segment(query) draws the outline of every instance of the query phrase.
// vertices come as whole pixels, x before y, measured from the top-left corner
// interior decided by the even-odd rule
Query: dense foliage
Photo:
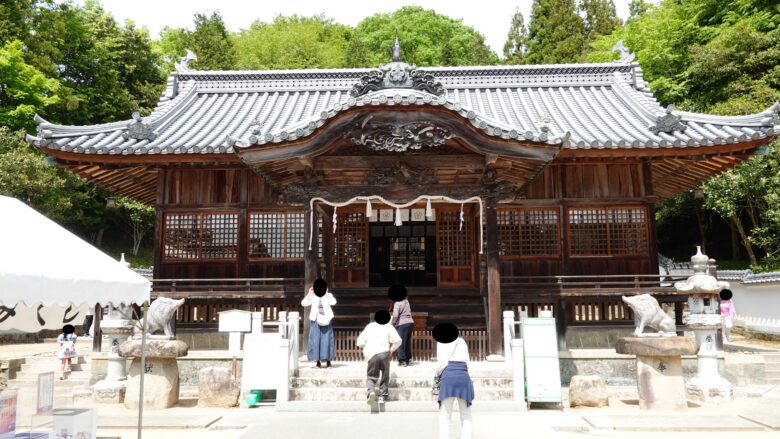
[[[646,78],[662,104],[673,103],[686,110],[727,115],[749,114],[764,111],[780,98],[780,2],[756,0],[701,0],[675,1],[665,0],[658,7],[649,8],[641,2],[631,2],[636,12],[626,25],[610,35],[598,38],[593,44],[594,50],[588,57],[593,61],[608,61],[616,56],[610,49],[620,39],[636,53]],[[720,215],[727,223],[753,266],[760,269],[779,265],[780,252],[780,150],[776,143],[763,155],[756,156],[738,167],[704,183],[704,206]],[[658,221],[660,234],[666,231],[674,235],[676,226],[664,231],[666,224],[679,224],[680,218],[666,213],[680,210],[661,209]],[[681,211],[680,215],[693,216],[691,211]]]

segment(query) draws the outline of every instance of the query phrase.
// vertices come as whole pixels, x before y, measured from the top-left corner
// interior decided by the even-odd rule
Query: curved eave
[[[357,104],[321,118],[316,127],[309,125],[314,129],[298,132],[291,136],[284,134],[277,139],[269,137],[266,143],[254,137],[257,142],[243,145],[235,139],[230,140],[238,156],[246,163],[251,165],[273,161],[321,154],[340,137],[344,135],[346,129],[367,117],[371,117],[382,123],[405,123],[423,120],[434,123],[447,129],[457,137],[465,141],[475,152],[545,161],[552,160],[560,151],[560,146],[564,139],[557,138],[542,142],[538,136],[530,136],[536,140],[525,140],[523,135],[514,131],[504,131],[492,125],[482,124],[474,118],[468,118],[456,111],[443,105],[427,105],[424,101],[413,107],[411,103],[406,103],[406,109],[378,102],[367,108]]]

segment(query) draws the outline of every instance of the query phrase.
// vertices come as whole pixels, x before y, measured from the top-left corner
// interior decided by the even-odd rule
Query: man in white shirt
[[[377,401],[376,385],[379,380],[379,390],[378,401],[383,404],[388,395],[391,355],[401,344],[402,340],[394,327],[389,324],[391,317],[388,311],[380,310],[375,313],[373,322],[366,326],[357,339],[357,346],[363,348],[364,356],[368,362],[367,369],[367,386],[368,390],[367,403],[370,405]]]

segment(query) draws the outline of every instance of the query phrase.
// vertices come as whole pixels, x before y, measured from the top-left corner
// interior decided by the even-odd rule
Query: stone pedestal
[[[687,401],[685,385],[682,370],[681,355],[694,355],[698,348],[695,339],[687,337],[630,337],[619,339],[616,346],[616,352],[622,354],[635,355],[637,360],[637,383],[640,408],[646,410],[687,410]]]
[[[686,385],[686,390],[689,397],[694,400],[699,402],[720,404],[732,401],[734,392],[734,386],[727,380],[719,375],[718,366],[718,352],[715,348],[715,343],[704,343],[698,353],[697,372],[697,376],[690,379]]]
[[[146,358],[144,382],[144,407],[151,409],[162,409],[171,407],[177,403],[179,398],[179,372],[176,358],[188,355],[188,346],[184,342],[176,340],[154,340],[147,340],[146,347]],[[121,344],[119,348],[119,356],[127,358],[133,358],[129,373],[124,403],[126,408],[133,409],[138,408],[140,397],[141,357],[141,340],[133,339]]]
[[[109,317],[101,323],[101,331],[109,337],[110,341],[107,365],[107,375],[105,379],[98,382],[93,388],[93,401],[100,403],[123,403],[126,389],[126,360],[119,356],[119,345],[129,337],[132,333],[133,323],[121,314],[117,315],[118,311],[112,306],[109,312]]]

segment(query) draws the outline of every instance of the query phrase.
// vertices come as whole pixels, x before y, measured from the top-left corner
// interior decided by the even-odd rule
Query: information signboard
[[[541,317],[539,318],[526,318],[522,320],[522,328],[525,363],[525,372],[527,388],[527,399],[528,403],[537,402],[545,402],[562,403],[560,371],[555,321],[553,317]]]
[[[53,408],[54,386],[54,372],[46,372],[38,374],[37,391],[37,397],[36,414],[41,415],[50,412]]]
[[[17,390],[6,390],[0,392],[0,439],[13,439],[15,436],[17,408]]]

